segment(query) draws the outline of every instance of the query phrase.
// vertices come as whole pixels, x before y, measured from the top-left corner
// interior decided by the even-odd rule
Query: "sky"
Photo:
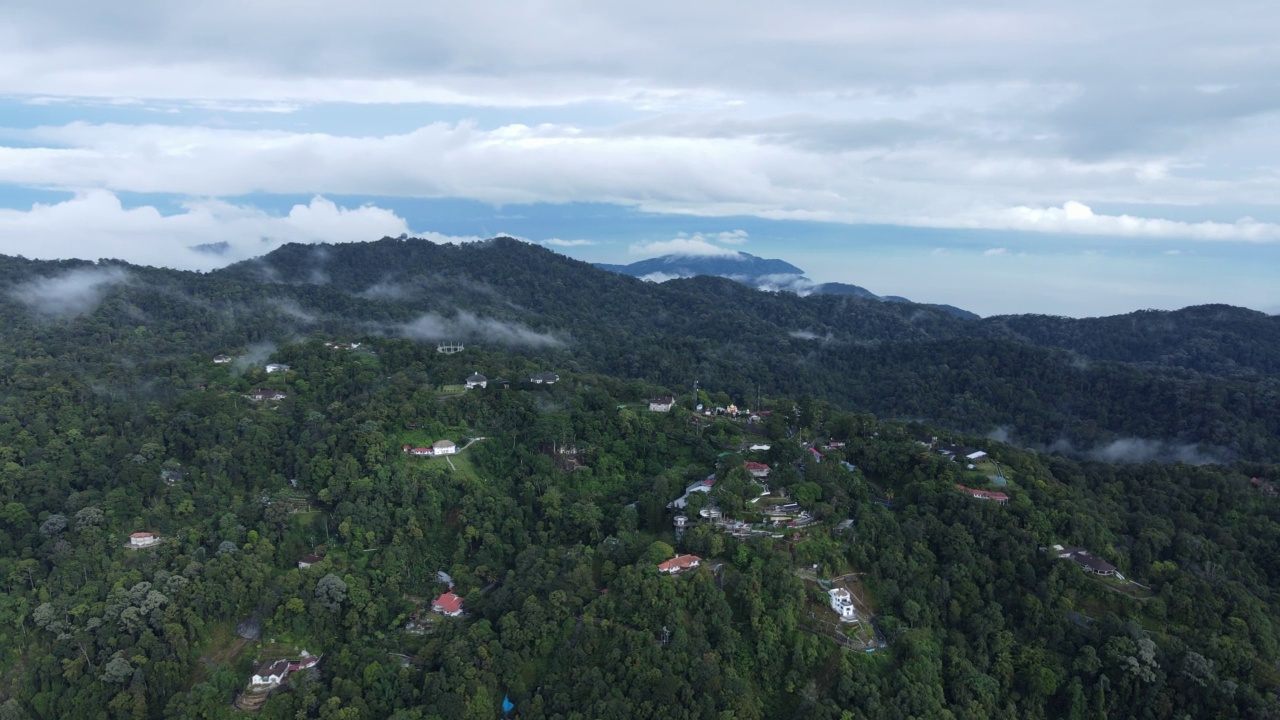
[[[751,0],[617,4],[559,0],[453,3],[290,1],[204,3],[12,0],[0,25],[0,253],[42,258],[104,258],[204,271],[291,242],[352,242],[405,234],[460,243],[505,233],[592,262],[625,263],[669,252],[774,256],[799,266],[816,282],[852,282],[879,293],[959,306],[984,315],[1024,312],[1085,316],[1223,302],[1280,314],[1280,6],[1244,0],[1226,6],[1182,0],[1058,4],[919,0],[779,3]],[[225,242],[220,256],[191,248]]]

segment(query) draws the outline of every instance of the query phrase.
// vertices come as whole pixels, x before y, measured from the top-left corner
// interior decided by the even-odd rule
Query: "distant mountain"
[[[782,260],[762,258],[743,252],[730,255],[705,256],[669,255],[648,259],[625,265],[595,264],[600,268],[623,274],[647,279],[657,275],[661,279],[707,275],[725,277],[754,284],[757,280],[774,276],[803,276],[803,270]]]
[[[597,263],[595,267],[651,281],[662,282],[670,279],[703,276],[715,276],[727,278],[762,290],[792,292],[801,295],[822,294],[851,296],[886,302],[914,303],[906,298],[895,296],[881,296],[857,285],[842,283],[815,283],[804,274],[804,270],[782,260],[761,258],[744,252],[732,254],[708,256],[667,255],[624,265]],[[925,304],[964,319],[979,319],[977,314],[950,305],[938,304]]]

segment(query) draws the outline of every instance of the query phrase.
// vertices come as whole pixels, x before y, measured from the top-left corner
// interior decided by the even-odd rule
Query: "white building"
[[[432,449],[435,456],[456,454],[457,450],[456,444],[448,440],[440,440],[433,443]]]
[[[130,546],[137,548],[154,546],[160,542],[161,538],[156,534],[148,532],[133,533],[130,537]]]
[[[837,614],[842,622],[854,622],[858,620],[856,608],[853,603],[851,593],[846,588],[834,588],[829,591],[830,603],[831,607]]]
[[[252,685],[260,687],[273,687],[279,685],[288,675],[290,668],[290,662],[284,659],[273,662],[263,662],[252,677],[251,681]]]
[[[465,381],[465,388],[469,390],[477,387],[482,388],[487,388],[487,378],[483,375],[477,372],[470,376]]]
[[[715,483],[715,476],[712,474],[707,476],[704,480],[698,481],[687,487],[685,493],[680,497],[668,504],[667,508],[676,509],[681,509],[685,508],[691,495],[696,492],[710,492]]]
[[[673,408],[675,401],[674,397],[668,396],[656,398],[650,400],[648,406],[649,410],[655,412],[668,412]]]
[[[290,370],[290,366],[286,364],[273,363],[265,365],[265,371],[268,373],[281,372]]]

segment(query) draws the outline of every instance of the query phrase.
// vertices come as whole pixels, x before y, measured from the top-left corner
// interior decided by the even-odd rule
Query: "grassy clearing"
[[[1148,589],[1143,588],[1128,580],[1123,580],[1113,577],[1106,577],[1094,575],[1090,575],[1090,579],[1109,589],[1137,600],[1144,601],[1154,596],[1154,592]]]
[[[233,664],[249,644],[249,641],[236,634],[234,622],[226,621],[213,626],[208,646],[198,659],[194,670],[188,679],[186,687],[189,688],[207,679],[210,671],[224,665]]]

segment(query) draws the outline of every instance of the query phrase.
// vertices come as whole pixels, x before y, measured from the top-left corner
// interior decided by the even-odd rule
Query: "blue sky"
[[[0,252],[35,257],[112,257],[202,270],[289,242],[352,242],[405,232],[443,242],[466,242],[504,232],[589,261],[628,262],[670,251],[779,257],[803,268],[813,280],[853,282],[879,293],[958,305],[981,313],[1032,312],[1084,316],[1221,301],[1280,313],[1275,268],[1280,266],[1280,142],[1277,39],[1265,30],[1280,13],[1264,2],[1229,16],[1190,1],[1011,8],[1003,3],[865,3],[661,2],[614,8],[563,0],[440,8],[397,2],[227,5],[216,11],[143,0],[122,7],[55,0],[15,5],[0,33]],[[224,259],[190,251],[190,246],[226,241],[232,249]]]

